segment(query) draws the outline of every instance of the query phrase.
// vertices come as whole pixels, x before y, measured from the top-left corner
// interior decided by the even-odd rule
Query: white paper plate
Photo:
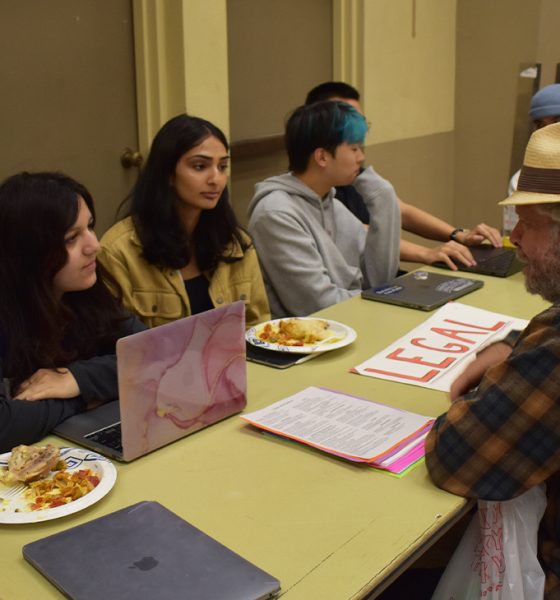
[[[24,497],[24,492],[14,499],[8,500],[0,500],[0,524],[13,524],[32,523],[59,518],[79,511],[97,502],[109,492],[115,483],[117,472],[113,464],[106,458],[96,453],[84,449],[68,448],[60,448],[61,458],[65,460],[68,471],[83,469],[90,469],[100,478],[100,482],[94,489],[84,496],[63,506],[28,512],[16,512],[17,509],[24,510],[28,503]],[[11,453],[0,454],[0,467],[6,467]],[[0,495],[11,487],[0,484]]]
[[[285,318],[268,321],[251,328],[246,333],[246,340],[250,343],[255,346],[272,350],[291,353],[304,354],[329,351],[349,345],[356,339],[357,335],[354,329],[335,321],[324,319],[329,325],[328,329],[336,336],[334,340],[323,343],[310,344],[299,346],[286,346],[261,340],[258,335],[265,325],[270,324],[274,326]],[[317,320],[317,318],[309,317],[300,317],[297,319],[306,320]]]

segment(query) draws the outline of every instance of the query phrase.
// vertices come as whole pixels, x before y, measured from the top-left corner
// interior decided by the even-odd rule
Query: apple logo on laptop
[[[135,569],[136,568],[142,571],[147,571],[152,569],[156,567],[160,562],[151,556],[144,556],[141,560],[134,562],[132,566],[128,567],[131,569]]]

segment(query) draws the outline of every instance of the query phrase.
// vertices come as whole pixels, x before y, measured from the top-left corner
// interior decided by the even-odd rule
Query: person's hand
[[[456,271],[457,267],[451,258],[454,258],[462,263],[466,266],[473,266],[477,264],[470,251],[465,245],[453,241],[449,241],[442,245],[426,249],[426,256],[424,262],[428,264],[432,264],[436,262],[443,262],[452,270]]]
[[[467,246],[479,245],[487,239],[494,247],[502,247],[503,243],[501,234],[498,230],[484,223],[480,223],[470,230],[458,233],[456,236],[457,241]]]
[[[472,390],[478,386],[483,376],[489,368],[507,359],[512,350],[511,345],[501,342],[496,342],[479,352],[475,360],[468,364],[464,371],[457,378],[451,386],[449,395],[451,402],[454,402],[460,397]]]
[[[62,368],[60,369],[40,369],[21,384],[14,399],[32,401],[55,398],[60,399],[73,398],[79,395],[80,391],[77,383],[71,372],[68,369]]]

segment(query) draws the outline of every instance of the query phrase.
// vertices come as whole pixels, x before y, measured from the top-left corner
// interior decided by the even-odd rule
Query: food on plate
[[[84,496],[94,489],[100,482],[99,475],[90,469],[78,469],[80,470],[70,471],[63,470],[55,473],[53,477],[29,483],[29,488],[25,493],[25,497],[28,502],[28,509],[32,511],[58,507],[67,504]]]
[[[54,469],[60,460],[60,452],[58,448],[50,444],[46,446],[33,446],[19,445],[12,450],[8,463],[8,467],[3,469],[0,473],[0,482],[7,484],[12,484],[21,482],[26,483],[44,477]]]
[[[319,319],[304,319],[292,318],[281,320],[275,324],[267,323],[257,332],[257,337],[262,340],[268,342],[286,346],[301,346],[320,342],[332,336],[332,332],[329,329],[329,322]]]
[[[327,321],[316,319],[289,319],[280,321],[279,326],[280,331],[285,334],[290,338],[300,340],[307,344],[313,343],[326,339],[329,335],[328,329],[329,325]]]
[[[60,456],[60,449],[50,444],[46,446],[30,446],[22,445],[14,447],[8,460],[8,466],[0,471],[0,482],[9,485],[24,483],[26,487],[20,496],[24,499],[25,504],[20,503],[19,496],[14,501],[19,502],[15,512],[26,512],[40,510],[64,505],[84,496],[96,487],[100,482],[100,475],[91,469],[76,469],[68,472],[66,463]]]

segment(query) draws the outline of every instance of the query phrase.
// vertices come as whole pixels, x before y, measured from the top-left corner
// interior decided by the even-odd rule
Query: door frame
[[[185,112],[202,117],[216,124],[229,137],[229,96],[227,34],[227,13],[226,0],[132,0],[135,54],[139,150],[146,155],[154,135],[167,120],[177,114]]]

